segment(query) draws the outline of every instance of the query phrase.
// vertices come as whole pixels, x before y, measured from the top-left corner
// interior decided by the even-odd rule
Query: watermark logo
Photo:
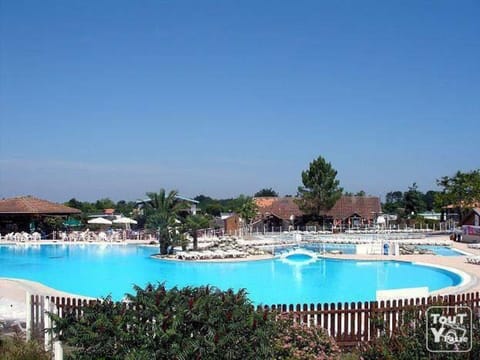
[[[427,322],[427,330],[426,342],[427,350],[431,352],[467,352],[471,350],[472,346],[472,312],[469,307],[461,306],[433,306],[428,308],[426,312]]]

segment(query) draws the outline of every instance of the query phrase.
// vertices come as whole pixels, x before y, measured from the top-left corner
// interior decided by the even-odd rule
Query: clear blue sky
[[[467,171],[480,167],[479,146],[480,110],[480,1],[406,1],[159,1],[44,1],[0,0],[0,197],[29,194],[56,201],[71,199],[94,200],[102,197],[133,200],[159,188],[177,189],[186,196],[206,195],[224,197],[251,194],[264,187],[272,187],[281,194],[294,194],[310,161],[321,155],[332,163],[345,190],[384,196],[389,190],[403,190],[416,181],[422,191],[436,188],[435,180],[458,170]]]

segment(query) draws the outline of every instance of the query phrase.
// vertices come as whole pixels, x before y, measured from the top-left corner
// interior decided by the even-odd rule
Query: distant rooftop
[[[78,214],[82,212],[77,209],[31,196],[21,196],[17,197],[0,200],[0,214],[18,214],[16,215],[25,214],[44,214],[59,215]]]
[[[381,213],[381,206],[379,197],[369,196],[342,196],[330,210],[326,212],[327,216],[339,219],[345,219],[355,214],[356,214],[366,219],[373,219],[375,215]],[[301,211],[296,201],[296,198],[288,197],[256,197],[254,200],[258,208],[260,214],[273,214],[282,219],[289,220],[292,215],[298,217],[303,215],[303,211]]]

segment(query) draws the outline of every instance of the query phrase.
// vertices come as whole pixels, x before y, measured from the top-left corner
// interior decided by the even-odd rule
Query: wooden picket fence
[[[281,304],[269,306],[258,307],[258,309],[291,314],[296,323],[322,327],[334,338],[340,347],[350,347],[373,340],[381,334],[393,335],[400,327],[407,312],[416,319],[421,318],[429,306],[468,306],[476,317],[480,317],[480,292],[453,295],[433,296],[426,298],[418,298],[402,300],[341,303],[290,305]],[[45,342],[46,347],[52,346],[50,335],[44,330],[51,327],[51,323],[46,312],[51,312],[61,316],[72,312],[77,316],[82,316],[83,308],[97,301],[78,298],[30,295],[28,300],[30,309],[27,321],[27,330],[29,335]]]
[[[295,322],[323,328],[334,338],[340,347],[352,347],[372,340],[382,334],[392,335],[400,328],[407,312],[416,319],[423,317],[428,307],[433,306],[468,306],[477,317],[480,315],[480,296],[479,292],[452,295],[434,296],[423,298],[417,298],[381,301],[320,304],[274,305],[263,309],[284,313],[292,314]]]

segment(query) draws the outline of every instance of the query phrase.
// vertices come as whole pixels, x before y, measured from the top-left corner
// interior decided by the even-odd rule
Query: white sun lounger
[[[199,258],[199,253],[197,252],[189,251],[191,252],[183,251],[179,251],[181,252],[177,252],[176,257],[177,259],[186,260],[194,260]]]
[[[480,255],[476,256],[467,257],[467,262],[473,264],[480,264]]]

